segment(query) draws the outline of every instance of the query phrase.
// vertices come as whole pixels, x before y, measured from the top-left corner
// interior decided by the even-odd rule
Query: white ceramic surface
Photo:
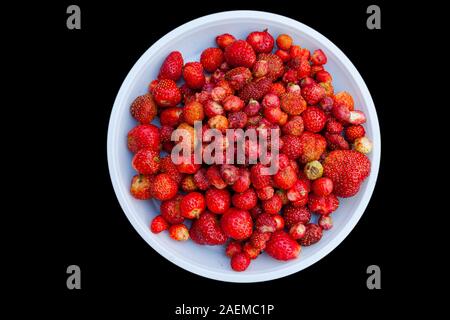
[[[233,282],[256,282],[280,278],[299,271],[320,260],[341,243],[354,227],[362,215],[371,197],[375,185],[379,167],[381,146],[379,127],[376,111],[370,94],[361,76],[346,56],[332,43],[318,32],[299,22],[279,15],[255,11],[230,11],[205,16],[187,23],[173,30],[151,46],[134,65],[122,85],[116,98],[112,111],[109,125],[107,145],[109,170],[115,192],[123,210],[134,228],[149,245],[167,259],[187,270],[202,276],[218,280]],[[218,34],[230,33],[239,38],[245,38],[250,31],[266,29],[275,37],[282,33],[290,34],[296,43],[311,50],[321,48],[328,57],[327,70],[332,74],[335,91],[348,90],[354,98],[356,108],[363,110],[369,119],[365,126],[367,134],[374,142],[374,149],[369,156],[372,162],[371,173],[356,196],[348,199],[342,199],[339,209],[333,214],[334,226],[330,231],[325,232],[322,241],[312,246],[302,248],[299,258],[288,262],[281,262],[273,259],[264,254],[254,260],[246,271],[240,273],[232,271],[222,246],[214,247],[200,246],[191,241],[180,243],[170,239],[167,232],[157,235],[152,234],[148,227],[152,218],[159,213],[159,202],[135,200],[130,194],[129,189],[131,178],[135,173],[130,165],[132,154],[127,150],[126,139],[127,132],[137,124],[129,114],[129,107],[134,98],[146,92],[149,82],[156,78],[161,64],[168,53],[174,50],[181,51],[186,62],[198,60],[202,50],[215,44],[215,38]]]

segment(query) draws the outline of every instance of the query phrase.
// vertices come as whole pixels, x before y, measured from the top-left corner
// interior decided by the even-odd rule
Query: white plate
[[[218,280],[233,282],[257,282],[280,278],[299,271],[320,260],[341,243],[354,227],[362,215],[371,197],[376,181],[379,167],[381,147],[379,127],[376,111],[370,94],[361,76],[346,56],[332,43],[318,32],[299,22],[279,15],[255,11],[230,11],[205,16],[184,24],[167,34],[149,48],[134,65],[120,88],[113,107],[109,124],[107,145],[109,169],[115,192],[123,210],[136,230],[147,243],[164,257],[182,268],[202,276]],[[312,246],[302,248],[299,258],[288,262],[281,262],[273,259],[264,254],[254,260],[246,271],[240,273],[232,271],[222,246],[215,247],[201,246],[191,241],[180,243],[170,239],[167,232],[156,235],[151,233],[148,226],[152,218],[159,213],[159,203],[155,201],[140,201],[133,198],[129,192],[130,180],[135,173],[130,164],[133,155],[128,151],[126,141],[127,132],[137,124],[129,112],[130,105],[137,96],[145,93],[151,80],[156,78],[161,64],[169,52],[176,50],[182,52],[185,62],[198,60],[202,50],[215,45],[215,36],[224,33],[230,33],[239,38],[245,38],[250,31],[266,29],[276,38],[278,34],[285,33],[291,35],[296,43],[312,51],[319,48],[323,50],[329,59],[326,68],[333,76],[333,84],[336,92],[343,90],[350,91],[355,101],[355,107],[362,110],[367,114],[368,121],[365,125],[367,136],[373,140],[374,147],[370,157],[372,164],[371,173],[362,186],[360,191],[354,198],[342,199],[339,209],[333,214],[334,226],[330,231],[325,232],[322,241]]]

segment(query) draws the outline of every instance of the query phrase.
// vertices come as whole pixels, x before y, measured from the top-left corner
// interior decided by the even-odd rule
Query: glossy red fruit
[[[308,105],[317,105],[326,94],[325,89],[321,86],[318,84],[312,84],[302,88],[301,93]]]
[[[302,246],[309,246],[316,243],[322,238],[323,232],[322,228],[318,225],[317,224],[309,223],[310,224],[306,224],[306,229],[305,234],[299,241]]]
[[[201,193],[197,192],[190,192],[183,197],[180,204],[181,215],[186,218],[191,219],[197,218],[205,211],[206,207],[206,202],[204,197]]]
[[[180,163],[176,165],[179,172],[181,173],[190,174],[194,174],[200,169],[201,165],[202,164],[199,164],[195,163],[195,157],[193,153],[190,157],[180,157]]]
[[[283,230],[285,226],[285,222],[283,217],[281,215],[275,214],[277,215],[273,215],[274,219],[276,223],[276,230]]]
[[[285,50],[289,50],[293,43],[293,41],[292,37],[286,34],[281,34],[277,37],[276,42],[276,43],[279,49]]]
[[[324,111],[317,107],[312,106],[314,107],[308,107],[302,114],[303,121],[305,130],[316,133],[321,131],[325,126],[327,118],[327,117]]]
[[[182,108],[174,107],[164,108],[160,113],[160,121],[161,125],[166,126],[172,127],[172,128],[176,127],[180,124],[182,119],[181,118],[183,110]]]
[[[256,222],[256,230],[262,233],[270,232],[274,232],[276,229],[277,225],[273,215],[268,213],[262,213],[257,217]]]
[[[168,229],[169,228],[169,224],[161,215],[157,215],[152,221],[150,227],[151,232],[156,234]]]
[[[308,224],[311,218],[311,213],[309,209],[305,206],[301,207],[296,207],[292,205],[288,205],[284,207],[283,212],[283,216],[287,227],[290,228],[297,223]]]
[[[246,40],[253,48],[256,53],[270,53],[272,50],[274,46],[274,39],[267,30],[261,31],[256,31],[252,32],[248,35]]]
[[[222,34],[216,37],[216,42],[218,46],[222,49],[224,49],[229,45],[235,41],[236,41],[236,39],[233,35],[226,33],[224,34]]]
[[[301,250],[300,246],[289,234],[282,230],[279,230],[274,233],[269,240],[266,245],[265,251],[272,257],[278,260],[282,260],[284,261],[294,259],[298,256]]]
[[[160,211],[162,216],[165,220],[171,224],[178,224],[183,222],[185,218],[181,215],[180,204],[181,200],[183,197],[182,195],[178,195],[173,198],[173,199],[162,201],[160,208]]]
[[[183,224],[176,224],[169,227],[169,236],[173,239],[177,241],[187,241],[189,238],[189,231],[187,227]]]
[[[221,189],[211,188],[205,194],[206,205],[209,210],[214,213],[219,214],[223,214],[229,209],[231,201],[231,197],[229,192],[225,189]]]
[[[270,232],[266,232],[254,231],[249,240],[250,244],[257,249],[262,250],[265,248],[266,244],[266,242],[270,239],[271,235],[271,233]]]
[[[142,95],[137,97],[133,102],[130,108],[130,113],[136,120],[142,124],[148,124],[154,119],[157,114],[157,107],[156,103],[153,98],[153,96],[149,93]]]
[[[345,135],[346,139],[350,142],[354,142],[357,139],[365,136],[365,130],[363,126],[361,125],[352,125],[345,128]]]
[[[146,175],[138,174],[133,177],[131,182],[130,191],[134,198],[141,200],[146,200],[151,198],[152,197],[151,192],[151,186],[153,178],[154,177],[150,175]]]
[[[199,218],[193,222],[189,231],[192,240],[198,244],[207,245],[221,245],[225,243],[227,239],[227,237],[222,230],[216,216],[210,212],[206,212],[201,214]]]
[[[249,68],[245,67],[237,67],[230,70],[225,73],[225,78],[228,82],[231,88],[235,90],[241,90],[247,83],[251,81],[252,77],[252,73]]]
[[[315,65],[321,65],[326,64],[327,60],[327,58],[323,51],[320,49],[316,49],[311,56],[311,62]]]
[[[241,272],[246,270],[250,264],[251,260],[247,253],[241,252],[239,252],[232,256],[231,261],[230,260],[231,267],[234,271]]]
[[[250,175],[251,181],[253,185],[256,189],[260,189],[271,185],[272,181],[271,176],[267,174],[268,175],[263,175],[265,166],[261,164],[256,164],[251,168]]]
[[[151,192],[153,197],[159,200],[168,200],[172,198],[177,194],[178,188],[177,184],[171,177],[171,176],[165,173],[161,173],[156,175],[152,184],[151,185]]]
[[[331,216],[323,216],[323,215],[319,218],[318,222],[319,226],[324,230],[330,230],[333,226],[333,222]]]
[[[265,212],[269,214],[278,214],[283,206],[281,197],[277,194],[274,194],[271,198],[262,202],[262,207],[264,211]]]
[[[304,237],[306,233],[306,228],[304,224],[300,223],[296,223],[296,224],[292,226],[289,230],[289,233],[292,238],[296,240],[300,239]]]
[[[154,150],[159,150],[160,140],[159,128],[151,124],[143,124],[135,127],[128,132],[127,140],[128,148],[131,152],[135,153],[139,151],[140,149],[145,148],[150,148]]]
[[[286,190],[292,187],[296,181],[297,179],[297,175],[294,169],[290,166],[290,165],[280,170],[273,176],[273,180],[276,186],[282,189]]]
[[[254,50],[251,45],[247,42],[243,40],[236,40],[230,44],[225,48],[224,55],[226,61],[230,66],[235,67],[243,66],[244,67],[251,68],[256,60],[256,55]]]
[[[220,65],[224,62],[224,58],[223,51],[218,48],[212,47],[204,50],[201,55],[200,60],[201,63],[204,69],[208,72],[213,72],[220,67]]]
[[[154,174],[158,172],[160,168],[160,161],[159,152],[155,151],[150,148],[143,148],[138,151],[134,156],[132,160],[132,167],[138,172],[142,174]]]
[[[253,188],[248,188],[248,189],[241,193],[237,193],[233,194],[232,198],[232,202],[235,207],[241,209],[245,210],[249,210],[256,206],[258,200],[257,195]]]
[[[317,179],[312,182],[311,189],[316,195],[321,196],[326,196],[333,192],[333,184],[332,180],[326,177],[322,177],[318,179]]]
[[[152,92],[155,100],[158,106],[165,107],[174,107],[180,102],[182,97],[180,89],[176,85],[175,81],[167,79],[159,80]]]
[[[183,64],[183,59],[181,53],[177,51],[173,51],[167,56],[162,65],[159,72],[158,79],[160,80],[165,79],[169,79],[175,81],[179,80],[181,76],[182,72]]]
[[[311,211],[312,212],[323,215],[328,215],[333,212],[337,209],[339,205],[339,201],[337,197],[333,194],[332,193],[326,196],[320,196],[316,194],[312,193],[309,197],[308,202],[308,206]]]
[[[202,88],[205,83],[205,76],[203,72],[203,67],[201,63],[197,62],[190,62],[186,63],[183,69],[183,77],[188,87],[194,89],[198,89]]]
[[[252,235],[253,223],[251,216],[249,212],[245,210],[234,208],[230,208],[223,215],[221,221],[221,226],[226,235],[236,240],[243,240],[248,238]]]
[[[273,187],[269,185],[269,186],[264,187],[256,190],[257,195],[260,200],[267,200],[271,198],[274,194],[275,192]]]
[[[234,254],[241,252],[242,252],[242,246],[240,242],[236,241],[230,241],[227,246],[225,252],[227,256],[231,258]]]

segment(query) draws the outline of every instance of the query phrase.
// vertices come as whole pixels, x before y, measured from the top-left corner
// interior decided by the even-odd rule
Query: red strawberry
[[[348,92],[344,91],[336,93],[333,97],[334,103],[334,105],[342,105],[346,106],[349,111],[353,111],[354,109],[354,101],[352,97]]]
[[[269,175],[262,175],[262,171],[264,167],[262,164],[259,163],[254,165],[251,169],[250,175],[251,181],[253,185],[256,189],[260,189],[271,185],[272,181],[271,180],[271,176]]]
[[[273,215],[268,213],[262,213],[257,217],[256,222],[256,230],[263,233],[270,232],[274,232],[276,229],[277,225]]]
[[[274,188],[271,186],[267,186],[256,190],[257,195],[260,200],[267,200],[271,198],[274,194]]]
[[[197,218],[204,212],[206,208],[206,204],[204,196],[198,192],[190,192],[183,197],[180,203],[181,215],[186,218],[191,219]]]
[[[330,82],[332,81],[332,77],[329,72],[328,72],[325,70],[320,70],[315,73],[315,77],[316,81],[320,83],[321,82]]]
[[[331,150],[337,150],[341,149],[342,150],[346,150],[350,149],[348,142],[346,141],[344,137],[339,134],[335,134],[325,133],[325,138],[327,142],[328,148]]]
[[[274,54],[266,53],[262,53],[257,56],[257,61],[266,61],[267,63],[267,72],[266,76],[271,79],[275,80],[279,78],[283,75],[284,71],[284,67],[283,62],[280,58],[280,57]]]
[[[282,49],[283,50],[289,50],[293,42],[293,38],[286,34],[281,34],[277,37],[276,41],[278,48]]]
[[[272,50],[274,46],[274,38],[268,33],[267,29],[261,32],[257,31],[251,32],[247,37],[246,41],[251,45],[256,53],[270,53]]]
[[[281,169],[274,175],[273,179],[276,186],[285,190],[291,188],[297,179],[297,175],[295,171],[291,166],[287,166],[286,168],[282,169]]]
[[[181,182],[182,178],[182,175],[178,170],[176,166],[172,161],[170,154],[160,158],[160,172],[163,173],[167,173],[177,184]]]
[[[183,63],[183,59],[181,53],[177,51],[173,51],[167,56],[162,65],[159,72],[158,79],[160,80],[165,79],[169,79],[175,81],[179,80],[180,76],[181,78]]]
[[[327,112],[332,110],[334,103],[334,101],[332,97],[326,96],[322,98],[322,99],[319,103],[319,105],[322,109],[323,110]]]
[[[318,108],[319,107],[308,107],[302,114],[303,121],[304,125],[304,128],[308,131],[316,133],[321,131],[324,127],[326,123],[326,119],[327,119],[325,112]]]
[[[205,76],[203,72],[203,67],[201,63],[197,62],[188,62],[190,63],[186,63],[183,69],[183,77],[188,87],[194,89],[198,89],[202,88],[205,83]]]
[[[208,168],[206,172],[206,175],[211,185],[212,185],[218,189],[223,189],[227,187],[226,183],[222,178],[219,167],[213,165]]]
[[[240,243],[241,242],[235,241],[231,241],[227,246],[225,251],[227,256],[231,258],[234,254],[241,252],[242,252],[242,247]]]
[[[222,230],[218,221],[215,215],[209,212],[206,212],[200,215],[199,219],[194,221],[191,226],[190,231],[191,239],[195,242],[199,244],[206,245],[221,245],[225,243],[227,239],[227,237]]]
[[[323,51],[320,49],[316,49],[311,56],[311,62],[315,65],[321,65],[326,64],[327,60],[327,58]]]
[[[277,194],[274,194],[271,198],[262,202],[262,206],[264,211],[269,214],[278,214],[283,206],[281,197]]]
[[[205,194],[206,204],[208,209],[212,212],[218,214],[223,214],[229,209],[231,201],[231,197],[229,192],[225,189],[221,189],[211,188]]]
[[[182,179],[181,184],[181,188],[184,192],[188,192],[195,191],[198,189],[193,179],[193,175],[185,175]]]
[[[326,196],[330,194],[333,190],[333,184],[332,180],[326,177],[322,177],[317,179],[312,182],[311,189],[316,195],[321,196]]]
[[[249,241],[245,243],[243,247],[243,253],[247,254],[250,259],[252,260],[257,258],[261,252],[261,250],[257,248],[255,248]]]
[[[134,153],[138,152],[141,148],[150,148],[154,150],[159,150],[160,138],[158,127],[151,124],[143,124],[135,127],[128,132],[127,141],[129,150]]]
[[[132,160],[132,167],[138,172],[142,174],[154,174],[158,172],[160,167],[160,163],[159,152],[155,151],[150,148],[143,148],[138,151],[134,156]]]
[[[300,157],[302,153],[302,142],[301,137],[292,135],[286,135],[281,138],[283,143],[280,151],[291,159],[296,159]]]
[[[273,93],[281,97],[282,94],[286,92],[286,89],[282,82],[276,82],[272,84],[269,93]]]
[[[168,229],[169,227],[169,223],[160,215],[159,215],[155,217],[151,222],[150,228],[151,232],[156,234]]]
[[[283,216],[285,221],[286,227],[290,228],[296,224],[299,223],[306,224],[310,221],[311,217],[311,213],[309,209],[305,206],[301,207],[296,207],[292,205],[287,205],[283,210]]]
[[[358,191],[362,182],[369,176],[371,164],[366,155],[352,150],[337,150],[329,153],[323,163],[325,177],[329,177],[333,182],[335,195],[341,197],[350,197],[356,194]]]
[[[250,68],[252,67],[256,60],[256,55],[254,50],[251,45],[247,42],[243,40],[236,40],[227,46],[224,53],[225,59],[228,64],[233,67],[237,67],[241,66],[245,67]]]
[[[207,177],[205,168],[202,168],[194,174],[194,181],[197,186],[200,190],[206,190],[210,187],[210,183]]]
[[[286,112],[287,114],[295,116],[295,115],[299,115],[304,111],[305,111],[307,106],[305,101],[301,95],[296,93],[291,92],[287,92],[281,96],[281,106],[282,110]]]
[[[243,100],[242,100],[238,97],[233,95],[229,95],[231,96],[228,96],[224,99],[223,104],[224,110],[228,112],[234,112],[239,111],[244,108],[245,105]]]
[[[164,173],[160,173],[155,177],[151,186],[151,192],[153,197],[159,200],[168,200],[172,198],[177,194],[178,188],[176,182],[168,174]]]
[[[195,163],[195,155],[193,154],[192,153],[190,157],[180,157],[179,164],[176,165],[179,172],[182,173],[190,174],[194,174],[200,169],[201,165]]]
[[[220,67],[220,66],[224,61],[224,56],[222,50],[218,48],[212,47],[204,50],[201,55],[200,60],[200,61],[202,65],[205,70],[212,73],[213,72]]]
[[[333,212],[337,209],[339,205],[339,201],[337,197],[333,194],[330,194],[326,196],[318,196],[317,194],[313,193],[309,195],[308,204],[308,206],[311,211],[312,212],[323,215],[328,215]]]
[[[271,233],[269,232],[265,232],[255,231],[251,236],[249,241],[251,245],[257,249],[262,250],[265,248],[266,244],[266,242],[270,239],[271,235]]]
[[[325,89],[321,86],[318,84],[312,84],[302,88],[301,93],[303,97],[309,105],[316,105],[326,94]]]
[[[235,208],[229,208],[222,217],[221,222],[221,226],[226,235],[236,240],[243,240],[248,238],[252,235],[253,223],[250,213],[247,211]]]
[[[245,191],[241,193],[235,193],[232,197],[232,202],[235,207],[241,209],[245,210],[249,210],[254,207],[256,206],[258,200],[257,195],[253,188],[250,188]]]
[[[282,126],[282,130],[283,134],[288,135],[300,136],[303,132],[304,131],[304,127],[303,118],[300,116],[293,116],[291,117],[290,117],[286,124]]]
[[[272,216],[274,217],[274,218],[276,222],[276,230],[283,230],[285,226],[284,218],[281,215],[277,214]]]
[[[183,118],[185,122],[193,126],[196,121],[202,121],[204,118],[204,112],[202,104],[197,101],[193,101],[186,104],[183,110]]]
[[[321,227],[319,225],[311,223],[307,223],[309,224],[306,224],[306,229],[305,234],[299,241],[302,246],[309,246],[318,242],[322,237],[323,232]]]
[[[132,179],[130,190],[131,194],[137,199],[142,200],[146,200],[151,198],[151,181],[153,178],[152,176],[139,174],[135,175]]]
[[[343,130],[343,126],[340,122],[333,118],[329,118],[327,121],[325,131],[332,134],[340,134]]]
[[[238,178],[234,184],[232,185],[232,189],[236,192],[243,192],[247,190],[250,186],[251,182],[250,177],[250,173],[248,169],[240,168],[239,167]]]
[[[352,126],[348,126],[345,130],[345,135],[346,139],[350,142],[353,142],[357,139],[365,136],[365,130],[363,126],[361,125],[350,125]]]
[[[173,198],[173,199],[162,201],[160,208],[160,211],[162,216],[165,220],[171,224],[178,224],[183,222],[185,218],[181,215],[180,204],[180,203],[183,197],[182,195],[178,195]]]
[[[131,115],[139,122],[142,124],[148,124],[154,119],[157,114],[157,106],[154,100],[152,95],[149,93],[137,97],[133,102],[130,108]]]
[[[262,208],[257,204],[254,208],[250,209],[250,211],[249,211],[253,219],[256,220],[258,216],[262,214],[263,212]]]
[[[176,225],[172,225],[169,229],[169,236],[173,239],[179,241],[187,241],[189,238],[189,231],[187,227],[183,224],[174,224]]]
[[[232,256],[230,264],[231,264],[231,267],[234,271],[241,272],[246,270],[250,264],[251,261],[249,255],[243,252],[239,252]]]
[[[282,230],[275,232],[271,237],[269,241],[267,242],[265,250],[270,256],[278,260],[284,260],[284,261],[296,258],[299,254],[301,250],[301,247],[289,234]]]
[[[225,78],[228,82],[231,88],[235,90],[241,90],[247,83],[251,81],[252,77],[252,74],[249,68],[245,67],[237,67],[235,68],[230,70],[225,73]]]
[[[320,159],[320,157],[326,148],[326,141],[324,137],[319,134],[312,133],[308,132],[304,132],[300,137],[301,151],[300,162],[304,164],[316,160]]]
[[[229,127],[234,129],[243,128],[244,128],[247,123],[248,119],[247,115],[242,111],[237,111],[239,112],[233,112],[229,113],[228,118],[229,123]]]
[[[243,89],[239,92],[239,97],[246,102],[249,102],[250,99],[259,100],[261,100],[264,96],[264,95],[268,93],[271,88],[272,83],[270,79],[266,77],[264,77],[256,80],[245,85]]]
[[[164,108],[160,113],[160,121],[161,125],[166,126],[173,127],[171,128],[178,126],[181,122],[181,117],[183,110],[182,108],[174,107]]]
[[[288,189],[286,194],[289,201],[291,201],[294,206],[302,206],[306,204],[308,200],[308,194],[309,190],[308,186],[304,180],[300,179],[298,179],[290,189]]]
[[[288,63],[289,68],[294,71],[295,71],[295,75],[297,79],[301,79],[305,77],[309,77],[311,74],[311,66],[309,62],[306,58],[301,56],[296,56],[298,57],[293,57]]]
[[[175,107],[181,100],[181,92],[174,81],[167,79],[159,80],[152,92],[155,100],[158,106],[165,107]]]
[[[235,41],[236,41],[235,37],[230,34],[226,33],[227,34],[223,34],[216,37],[216,42],[218,46],[222,49],[224,49],[229,45]]]
[[[319,226],[324,230],[328,230],[332,228],[333,226],[333,221],[331,217],[332,216],[327,216],[321,215],[318,221]]]

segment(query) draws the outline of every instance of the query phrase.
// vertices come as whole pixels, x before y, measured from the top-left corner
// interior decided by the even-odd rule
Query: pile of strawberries
[[[131,166],[139,173],[132,178],[131,193],[135,198],[143,200],[154,198],[161,201],[160,214],[153,219],[150,226],[152,233],[158,233],[167,229],[171,238],[181,241],[191,240],[200,245],[226,245],[225,254],[230,257],[232,270],[242,271],[264,251],[277,260],[288,260],[298,257],[302,246],[309,246],[321,240],[324,230],[329,230],[333,224],[331,215],[339,206],[339,197],[351,197],[357,193],[361,184],[370,173],[370,162],[366,154],[371,151],[372,143],[365,135],[363,124],[366,120],[364,113],[354,109],[353,96],[344,91],[335,94],[330,73],[324,68],[328,58],[321,49],[312,52],[295,44],[290,36],[283,34],[274,39],[268,30],[251,32],[245,40],[239,40],[227,33],[216,37],[217,46],[203,50],[199,62],[184,62],[180,51],[171,52],[161,66],[158,78],[150,83],[148,93],[136,98],[131,107],[131,114],[140,123],[128,133],[128,148],[134,155]],[[171,160],[170,152],[177,142],[170,139],[174,129],[185,129],[191,136],[194,149],[195,121],[201,121],[204,129],[214,128],[224,133],[226,129],[277,129],[280,134],[280,147],[276,174],[262,175],[263,164],[195,164],[190,156],[177,165]],[[155,117],[160,117],[160,128],[150,123]],[[169,154],[161,155],[161,150]]]

